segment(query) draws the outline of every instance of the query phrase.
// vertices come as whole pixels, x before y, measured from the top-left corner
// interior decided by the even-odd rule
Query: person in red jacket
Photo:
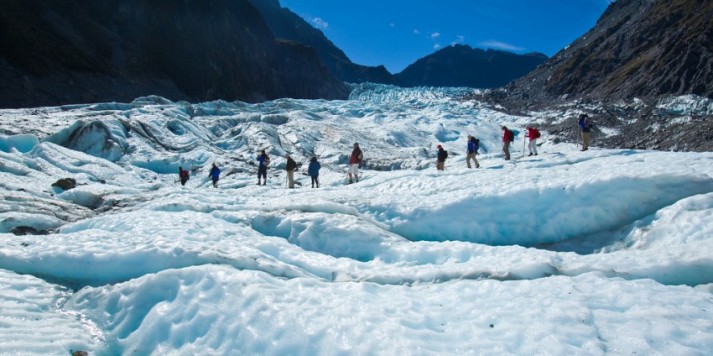
[[[182,186],[185,186],[186,183],[189,179],[189,171],[187,170],[185,170],[181,167],[179,167],[179,179]]]
[[[349,163],[348,173],[347,173],[349,180],[349,184],[353,183],[352,176],[353,175],[356,181],[359,182],[358,169],[363,160],[363,154],[360,148],[358,143],[354,143],[353,150],[350,156]]]
[[[528,126],[526,127],[527,131],[526,137],[530,138],[529,139],[529,156],[536,155],[537,155],[536,142],[539,137],[540,137],[540,133],[538,129],[532,126]]]
[[[505,158],[503,159],[508,160],[510,160],[510,153],[509,149],[510,147],[510,143],[514,140],[514,136],[513,132],[509,130],[506,126],[502,126],[503,136],[502,140],[503,144],[503,150]]]

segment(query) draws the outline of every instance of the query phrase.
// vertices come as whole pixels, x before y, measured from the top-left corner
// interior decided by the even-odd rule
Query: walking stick
[[[525,157],[525,153],[526,141],[527,135],[523,135],[523,146],[522,155],[523,159]]]
[[[577,145],[578,147],[581,146],[581,141],[580,143],[581,137],[581,135],[579,131],[579,124],[577,123],[575,127],[576,127],[575,132],[575,134],[577,138]]]

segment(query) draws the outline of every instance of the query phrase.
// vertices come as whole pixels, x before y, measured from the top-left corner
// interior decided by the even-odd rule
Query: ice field
[[[684,153],[592,148],[582,153],[575,144],[553,142],[544,131],[537,156],[523,157],[523,130],[554,113],[511,116],[482,103],[458,100],[465,90],[401,89],[369,84],[356,86],[349,101],[280,100],[258,104],[218,102],[192,104],[151,97],[129,102],[0,111],[0,289],[0,354],[70,354],[77,349],[95,355],[136,354],[226,355],[441,354],[710,355],[713,351],[713,153]],[[710,101],[683,96],[661,104],[684,119],[693,110],[713,111]],[[353,142],[359,142],[366,160],[358,183],[347,185],[345,171]],[[480,169],[467,169],[465,161],[466,135],[481,139]],[[272,159],[267,186],[256,186],[256,154],[265,148]],[[518,130],[511,162],[501,158],[501,125]],[[286,189],[283,154],[288,153],[300,164],[297,189]],[[320,188],[312,189],[305,169],[313,154],[321,161]],[[450,152],[445,172],[434,169],[437,143]],[[217,188],[212,187],[207,172],[214,161],[223,170]],[[68,190],[52,186],[59,178],[74,178],[78,186]],[[191,170],[191,177],[184,188],[177,181],[178,166]],[[576,108],[563,115],[578,115]]]

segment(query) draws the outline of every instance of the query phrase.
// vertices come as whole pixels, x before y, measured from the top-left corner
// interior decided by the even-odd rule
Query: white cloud
[[[516,51],[522,51],[526,50],[524,48],[507,43],[495,40],[490,40],[492,41],[487,41],[481,42],[478,44],[480,47],[484,47],[503,50],[518,52]]]
[[[318,17],[311,19],[312,24],[317,28],[321,29],[325,29],[328,28],[329,24],[326,21],[319,17]]]
[[[436,38],[440,37],[440,33],[439,32],[435,32],[433,33],[429,36],[433,39],[437,39]]]
[[[458,44],[463,44],[465,41],[465,36],[461,35],[457,35],[456,38],[456,40],[451,43],[452,46]]]
[[[421,33],[420,30],[416,29],[413,29],[413,34],[415,35],[419,35]]]
[[[433,45],[433,48],[436,49],[436,50],[441,48],[442,46],[439,44],[437,43]]]

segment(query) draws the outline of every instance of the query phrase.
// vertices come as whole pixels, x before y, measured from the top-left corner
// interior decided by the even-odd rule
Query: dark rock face
[[[395,81],[397,85],[409,87],[418,86],[449,86],[483,88],[492,88],[499,87],[530,72],[547,59],[546,55],[535,53],[521,55],[504,51],[475,49],[465,45],[457,45],[444,48],[411,64],[403,71],[395,75]]]
[[[384,66],[372,67],[355,64],[319,30],[312,26],[303,19],[288,9],[282,8],[277,0],[249,0],[263,15],[270,30],[279,38],[297,42],[314,48],[322,61],[336,77],[346,82],[355,83],[370,82],[386,84],[391,84],[393,80],[392,76]]]
[[[667,95],[695,94],[713,99],[713,0],[618,0],[610,5],[594,28],[557,54],[536,70],[507,87],[511,99],[530,101],[540,101],[551,100],[565,95],[569,98],[582,97],[597,99],[621,99]]]
[[[713,96],[713,0],[618,0],[611,4],[594,28],[527,75],[499,89],[480,95],[476,94],[472,98],[498,104],[511,113],[526,114],[539,111],[550,112],[554,117],[541,127],[554,139],[572,142],[577,142],[576,115],[571,113],[586,112],[594,118],[595,126],[592,133],[592,145],[601,147],[685,151],[713,151],[713,116],[709,109],[678,113],[668,111],[669,102],[677,100],[689,101],[676,107],[710,107],[710,100]]]
[[[53,187],[57,187],[62,189],[66,191],[72,189],[76,187],[76,180],[72,178],[62,178],[52,184]]]
[[[25,107],[89,102],[130,101],[139,96],[158,95],[174,100],[202,101],[215,99],[257,101],[283,97],[306,98],[345,98],[348,93],[345,84],[331,75],[312,48],[296,43],[276,40],[258,11],[246,0],[118,0],[102,1],[80,0],[8,0],[3,2],[0,22],[0,107]]]

